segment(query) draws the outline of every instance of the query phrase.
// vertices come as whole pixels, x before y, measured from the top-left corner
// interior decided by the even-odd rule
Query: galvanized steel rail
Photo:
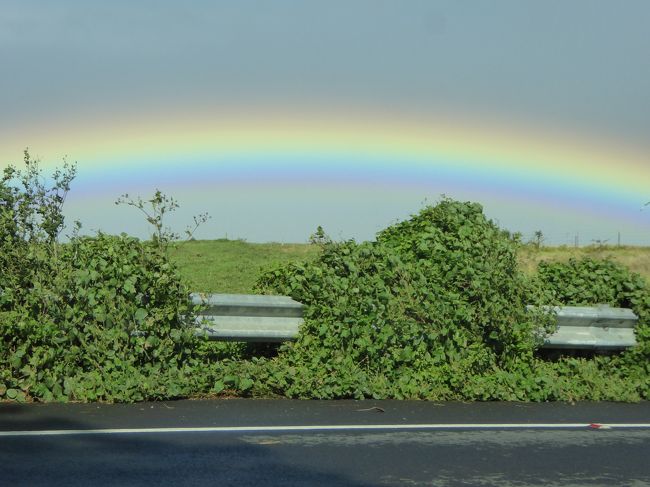
[[[593,307],[564,306],[560,307],[544,306],[548,311],[555,313],[558,327],[556,332],[546,337],[542,348],[555,349],[583,349],[606,350],[622,350],[636,345],[634,330],[638,318],[630,309],[612,307],[604,305]]]
[[[304,305],[286,296],[227,294],[212,294],[192,293],[191,298],[193,304],[205,306],[197,318],[197,333],[210,339],[221,340],[257,342],[280,342],[295,339],[303,320],[303,311]],[[636,345],[634,330],[638,317],[629,309],[611,307],[603,305],[594,307],[556,306],[543,306],[547,311],[556,315],[558,328],[556,332],[545,337],[542,348],[553,349],[573,349],[622,350]]]
[[[236,341],[259,342],[281,342],[297,338],[299,326],[303,323],[303,305],[286,296],[224,294],[212,294],[192,293],[191,298],[193,304],[206,306],[197,318],[197,333],[210,339]]]

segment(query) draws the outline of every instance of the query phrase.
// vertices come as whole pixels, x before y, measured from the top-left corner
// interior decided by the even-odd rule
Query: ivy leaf
[[[137,323],[142,323],[147,316],[148,316],[148,312],[147,310],[142,308],[138,308],[135,313],[134,317]]]

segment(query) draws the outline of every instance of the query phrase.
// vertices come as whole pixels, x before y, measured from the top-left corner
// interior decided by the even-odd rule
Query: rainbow
[[[650,197],[650,155],[636,147],[595,138],[570,137],[563,133],[540,133],[524,127],[496,126],[478,120],[457,122],[370,114],[305,116],[277,112],[246,115],[231,113],[218,116],[193,112],[155,115],[55,125],[46,123],[0,135],[0,165],[18,161],[25,146],[30,146],[32,154],[41,158],[45,167],[59,165],[63,154],[78,162],[79,178],[78,189],[89,197],[100,192],[119,193],[126,182],[131,187],[171,184],[198,192],[217,187],[329,188],[333,191],[361,189],[370,194],[373,188],[395,187],[423,192],[448,188],[444,192],[453,196],[456,189],[470,195],[498,197],[515,207],[523,202],[549,208],[556,212],[571,209],[612,220],[623,219],[648,229],[650,218],[638,211]]]

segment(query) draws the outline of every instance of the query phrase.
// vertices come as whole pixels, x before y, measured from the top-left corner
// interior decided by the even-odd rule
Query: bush
[[[637,308],[647,293],[646,283],[642,277],[638,274],[630,272],[627,268],[611,260],[598,260],[587,257],[580,260],[572,258],[567,262],[539,262],[537,275],[544,287],[551,293],[549,297],[559,303],[567,305],[582,305],[605,304],[617,307]]]
[[[532,361],[540,329],[550,329],[549,317],[526,311],[525,305],[541,293],[516,267],[516,242],[483,215],[481,205],[444,199],[438,205],[425,208],[417,215],[379,233],[376,241],[358,244],[353,241],[334,243],[321,236],[323,249],[318,261],[302,264],[295,264],[267,273],[259,282],[260,290],[288,295],[307,305],[306,322],[296,343],[287,347],[279,360],[290,370],[298,370],[294,377],[288,377],[283,393],[300,397],[353,397],[464,398],[472,394],[463,390],[468,377],[489,374],[496,370],[513,370]]]
[[[423,209],[418,215],[378,233],[377,242],[331,242],[320,229],[316,236],[323,248],[319,259],[313,263],[289,265],[266,274],[259,282],[261,291],[287,294],[307,305],[306,322],[296,343],[288,345],[273,363],[274,373],[266,380],[272,391],[293,397],[316,398],[407,398],[473,400],[623,400],[632,401],[650,397],[649,319],[650,298],[643,278],[612,262],[588,260],[540,264],[538,275],[528,280],[517,268],[515,254],[519,240],[486,219],[480,205],[444,199],[437,205]],[[553,330],[552,317],[524,311],[526,304],[594,305],[603,303],[631,308],[641,317],[637,331],[638,347],[618,355],[586,358],[566,357],[548,362],[534,353],[542,334]]]
[[[610,260],[596,260],[588,257],[580,260],[572,259],[565,263],[554,263],[540,262],[538,269],[538,278],[549,294],[549,302],[553,304],[576,305],[587,305],[606,304],[616,307],[631,308],[639,318],[636,330],[637,346],[614,357],[595,357],[592,361],[582,362],[581,370],[585,368],[597,368],[602,388],[612,390],[611,384],[624,382],[626,390],[625,395],[629,398],[650,398],[650,290],[645,281],[639,274],[630,272],[626,267]],[[566,369],[566,373],[575,372],[576,364],[575,359],[566,359],[556,366]],[[611,399],[621,399],[621,395],[613,395]]]
[[[55,240],[63,225],[61,205],[75,171],[56,173],[53,189],[45,188],[39,169],[26,152],[26,173],[8,167],[0,188],[0,222],[2,232],[0,274],[0,398],[54,400],[93,400],[126,401],[189,395],[194,339],[191,327],[192,313],[187,299],[189,292],[162,245],[143,242],[125,235],[86,237],[73,236],[68,244],[61,245]],[[11,184],[14,179],[21,181],[22,187]]]

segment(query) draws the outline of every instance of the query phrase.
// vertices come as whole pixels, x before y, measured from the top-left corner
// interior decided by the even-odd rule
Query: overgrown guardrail
[[[584,349],[607,350],[621,350],[637,345],[634,331],[638,318],[631,309],[610,307],[606,305],[592,307],[565,306],[545,307],[550,312],[554,312],[557,320],[558,328],[556,332],[546,337],[542,348],[555,349]]]
[[[258,342],[280,342],[294,339],[298,336],[299,327],[303,322],[303,309],[304,305],[286,296],[219,294],[207,294],[195,293],[190,296],[193,304],[206,307],[197,318],[197,333],[210,339],[221,340]],[[594,307],[559,306],[545,308],[556,315],[558,327],[556,332],[546,337],[542,348],[553,349],[577,349],[622,350],[636,345],[634,330],[638,317],[629,309],[611,307],[603,305]]]
[[[303,305],[286,296],[224,294],[210,294],[192,293],[191,298],[193,304],[206,306],[197,319],[197,333],[210,339],[236,341],[261,342],[280,342],[294,339],[298,334],[298,330],[303,321]]]

